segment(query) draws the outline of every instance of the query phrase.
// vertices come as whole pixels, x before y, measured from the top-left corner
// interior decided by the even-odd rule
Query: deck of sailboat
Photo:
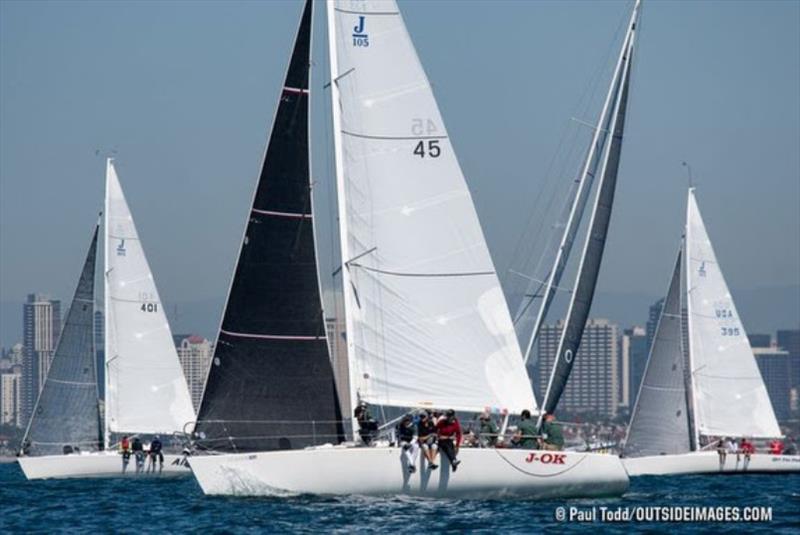
[[[606,454],[487,448],[462,448],[459,454],[461,463],[455,473],[443,459],[438,470],[430,470],[422,460],[414,474],[409,473],[400,448],[388,446],[372,447],[328,446],[295,450],[198,456],[190,458],[191,468],[204,493],[210,495],[276,496],[308,493],[324,495],[356,494],[361,495],[385,495],[404,494],[440,497],[487,497],[522,496],[538,498],[595,497],[619,495],[627,491],[629,479],[618,457]]]
[[[649,475],[726,475],[795,473],[800,472],[800,455],[774,455],[762,453],[753,454],[746,463],[744,456],[730,453],[726,456],[724,464],[720,466],[720,459],[717,451],[703,451],[682,454],[664,455],[623,458],[622,462],[627,472],[630,477]]]

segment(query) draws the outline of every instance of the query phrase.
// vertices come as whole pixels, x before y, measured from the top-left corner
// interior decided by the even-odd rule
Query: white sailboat
[[[82,449],[80,454],[29,456],[20,457],[19,462],[27,478],[110,477],[123,475],[121,455],[115,450],[114,435],[135,435],[140,434],[169,436],[186,431],[186,424],[195,421],[195,416],[188,388],[171,335],[169,325],[112,160],[108,159],[106,168],[105,233],[105,407],[102,440]],[[94,436],[100,436],[100,420],[84,404],[67,408],[70,417],[90,422]],[[190,474],[180,455],[165,453],[163,474],[171,475]],[[42,398],[55,405],[62,404],[72,399],[66,395],[47,396],[43,390]],[[49,376],[44,390],[65,383]],[[91,320],[80,327],[93,335],[93,326]],[[136,475],[133,458],[125,475]],[[70,360],[74,355],[65,353],[63,357],[57,354],[54,359]],[[92,278],[94,271],[94,258],[92,254],[91,267]],[[50,429],[58,426],[58,422],[49,422]],[[31,421],[34,426],[37,417],[35,413]],[[94,284],[92,279],[91,285],[92,301]]]
[[[362,402],[409,410],[427,407],[475,412],[491,408],[517,413],[537,407],[508,310],[468,189],[432,92],[395,2],[362,0],[328,1],[328,21],[333,117],[347,337],[350,405]],[[541,498],[622,494],[629,482],[616,456],[589,453],[483,448],[462,449],[457,472],[445,462],[439,471],[431,471],[424,464],[412,475],[401,461],[401,448],[390,446],[356,447],[352,443],[316,442],[302,449],[290,449],[288,436],[282,446],[258,450],[249,438],[226,435],[216,441],[229,453],[191,457],[191,467],[205,494],[278,495],[296,493],[377,495],[403,493],[440,496],[528,495]],[[206,394],[221,397],[217,386],[222,381],[242,385],[247,379],[242,372],[282,354],[254,354],[235,349],[243,342],[231,339],[222,359],[211,367]],[[288,82],[308,79],[294,71],[298,49],[306,53],[302,66],[307,72],[312,2],[306,4],[280,106],[308,106],[308,85],[293,85]],[[259,204],[261,182],[239,260],[238,275],[255,242],[249,238],[263,223],[261,215],[276,215],[276,208]],[[273,142],[287,134],[277,118],[261,176],[267,178]],[[240,279],[235,275],[221,334],[229,338],[228,319]],[[211,430],[248,422],[205,422],[202,408],[197,428]],[[238,339],[273,340],[279,336],[273,332],[238,332]],[[313,332],[296,332],[293,337],[281,332],[280,338],[296,340],[295,345],[314,342]],[[295,155],[306,169],[308,153]],[[293,129],[294,135],[307,137],[307,132]]]
[[[623,462],[630,476],[651,475],[800,472],[800,455],[774,455],[758,452],[748,457],[732,452],[722,457],[717,453],[715,442],[723,437],[757,439],[779,438],[781,434],[769,397],[743,326],[713,249],[696,202],[694,188],[689,189],[686,228],[625,442]]]

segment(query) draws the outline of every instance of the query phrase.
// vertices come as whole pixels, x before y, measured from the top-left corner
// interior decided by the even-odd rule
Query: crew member
[[[512,441],[517,447],[525,449],[537,449],[537,434],[538,434],[535,422],[531,420],[531,414],[529,410],[525,409],[520,414],[520,421],[517,426],[517,430],[512,440]]]
[[[496,445],[498,438],[498,429],[496,425],[492,420],[489,414],[484,412],[479,416],[479,443],[481,447],[492,447]]]
[[[434,470],[439,466],[435,463],[438,452],[437,435],[437,430],[430,413],[424,410],[419,417],[418,427],[417,431],[419,444],[425,457],[428,462],[429,469]]]
[[[408,464],[408,470],[412,475],[416,470],[416,461],[419,448],[416,430],[412,419],[409,415],[405,415],[397,427],[396,432],[399,445]]]
[[[563,449],[564,443],[563,433],[560,425],[555,420],[555,416],[552,412],[545,415],[545,416],[542,428],[543,438],[543,449],[559,451]]]
[[[155,466],[158,461],[158,472],[161,473],[163,469],[164,457],[162,451],[163,445],[160,440],[159,436],[155,436],[152,441],[150,445],[149,454],[149,470],[151,469],[155,472]]]
[[[127,435],[122,437],[122,439],[119,444],[119,448],[122,455],[122,469],[123,475],[126,471],[130,460],[131,452],[131,447],[129,439]]]
[[[137,435],[133,440],[131,445],[131,449],[135,458],[136,472],[138,474],[141,472],[144,466],[144,450],[143,445],[139,437]]]
[[[460,447],[462,439],[462,433],[460,424],[453,409],[446,410],[445,416],[436,423],[439,448],[448,459],[452,468],[454,473],[461,461],[457,459],[458,450]]]
[[[370,445],[378,430],[378,422],[371,416],[365,403],[361,403],[355,409],[354,414],[359,426],[359,435],[364,443],[366,445]]]

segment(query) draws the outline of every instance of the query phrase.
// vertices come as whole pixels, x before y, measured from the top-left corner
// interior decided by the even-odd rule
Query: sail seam
[[[362,134],[341,130],[342,133],[349,136],[367,139],[386,140],[427,140],[448,139],[447,135],[441,136],[382,136]]]
[[[230,336],[246,338],[277,340],[293,340],[306,341],[323,340],[326,338],[322,336],[283,335],[274,335],[254,333],[243,333],[228,331],[221,328],[220,332]]]
[[[333,8],[338,12],[349,14],[370,15],[399,15],[399,12],[369,12],[359,11],[347,10],[339,8]]]
[[[260,214],[267,215],[282,217],[304,219],[309,219],[313,217],[312,214],[283,212],[267,210],[263,210],[252,208],[252,212]]]
[[[55,383],[64,384],[83,386],[95,386],[96,382],[80,382],[60,380],[52,378],[49,378],[48,380]]]
[[[347,265],[361,268],[370,271],[388,275],[407,277],[459,277],[478,276],[495,275],[494,271],[467,272],[457,273],[408,273],[393,271],[379,269],[366,266],[356,263],[350,263]]]

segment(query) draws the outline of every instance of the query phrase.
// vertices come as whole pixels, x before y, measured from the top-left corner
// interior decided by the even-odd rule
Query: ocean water
[[[330,533],[370,532],[391,533],[451,532],[531,533],[549,529],[569,533],[601,529],[605,532],[655,531],[729,532],[800,533],[800,475],[769,476],[765,475],[650,477],[634,479],[629,491],[621,498],[594,500],[505,501],[451,500],[398,497],[385,498],[359,497],[229,498],[205,497],[193,478],[169,478],[26,481],[17,464],[0,464],[0,533],[143,533],[209,532],[214,533]],[[645,522],[557,521],[559,507],[568,515],[579,511],[591,516],[591,511],[635,511],[638,506],[771,507],[771,520],[756,522],[649,523]]]

